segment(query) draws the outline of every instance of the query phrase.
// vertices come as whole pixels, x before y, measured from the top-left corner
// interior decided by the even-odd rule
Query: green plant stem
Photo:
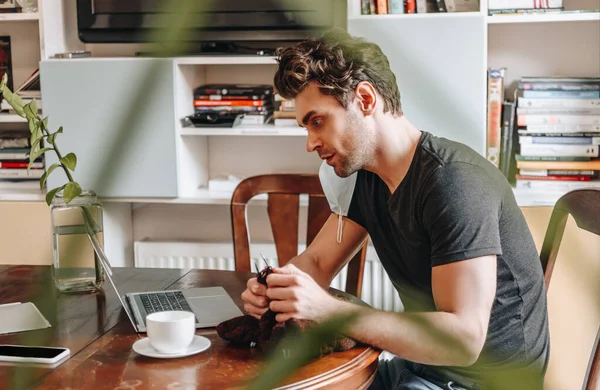
[[[70,182],[73,182],[74,180],[71,174],[61,161],[62,157],[62,156],[56,144],[57,143],[53,143],[53,148],[56,154],[59,161],[61,167],[65,173],[67,177]],[[40,120],[40,125],[42,130],[48,138],[50,134],[48,130],[45,126],[43,120]],[[40,119],[39,116],[38,119]]]

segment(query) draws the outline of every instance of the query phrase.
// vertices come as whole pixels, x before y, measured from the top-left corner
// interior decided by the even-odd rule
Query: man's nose
[[[307,141],[306,148],[308,152],[312,152],[316,150],[320,147],[322,146],[321,142],[313,133],[312,135],[310,131],[307,134]]]

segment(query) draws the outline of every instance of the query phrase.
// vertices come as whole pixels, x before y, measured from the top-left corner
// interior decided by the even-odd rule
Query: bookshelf
[[[127,142],[118,164],[113,171],[113,184],[101,190],[100,198],[105,205],[107,219],[116,220],[113,237],[119,234],[130,239],[191,237],[198,240],[230,239],[228,206],[231,193],[208,191],[208,180],[229,175],[240,177],[263,173],[316,173],[321,162],[316,155],[306,152],[305,132],[302,128],[266,126],[225,128],[200,128],[184,126],[180,120],[192,113],[192,89],[204,83],[271,83],[276,66],[275,58],[270,56],[231,56],[207,55],[160,59],[162,72],[157,80],[160,92],[143,109],[143,120],[127,129],[134,137]],[[403,107],[411,121],[427,131],[465,143],[483,155],[486,145],[486,69],[491,66],[507,66],[508,94],[522,75],[542,75],[569,71],[583,75],[597,75],[600,43],[596,37],[600,23],[593,13],[490,17],[484,1],[477,12],[387,15],[360,15],[359,0],[348,0],[345,25],[352,34],[362,36],[380,45],[388,57],[399,82]],[[126,99],[131,96],[130,85],[141,78],[150,59],[134,56],[145,48],[141,45],[95,44],[82,46],[72,34],[76,29],[72,11],[52,7],[52,18],[65,26],[62,30],[46,25],[47,7],[40,10],[42,37],[64,37],[44,41],[40,48],[44,81],[42,95],[56,97],[44,104],[45,114],[50,114],[50,126],[65,125],[60,147],[81,156],[75,176],[86,187],[94,182],[87,179],[96,175],[108,163],[102,159],[114,146],[115,130],[110,127],[121,120],[115,113],[122,109],[113,97],[118,96],[139,110],[142,106]],[[514,190],[520,206],[551,206],[561,194]],[[199,229],[193,233],[163,228],[166,219],[197,222]],[[94,57],[75,60],[52,59],[53,52],[88,49]],[[117,250],[115,264],[127,264],[122,248],[130,248],[130,244],[115,238],[108,251]],[[267,230],[252,233],[253,237],[269,239]],[[60,175],[52,175],[49,185],[62,184]],[[540,36],[553,43],[554,48],[540,45]],[[552,27],[551,32],[539,30],[544,26]],[[18,23],[27,27],[37,23]],[[265,215],[255,216],[264,222]],[[59,40],[67,43],[58,48]],[[584,61],[573,61],[583,55]],[[58,33],[49,33],[54,28]]]

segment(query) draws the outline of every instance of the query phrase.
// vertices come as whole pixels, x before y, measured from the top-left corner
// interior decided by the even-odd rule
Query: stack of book
[[[239,125],[261,125],[269,123],[272,119],[274,106],[273,99],[273,86],[264,84],[208,84],[197,87],[194,91],[193,103],[195,112],[210,113],[221,113],[226,112],[242,116]]]
[[[296,119],[296,112],[295,101],[293,100],[284,99],[282,96],[276,93],[275,96],[275,100],[277,108],[274,112],[274,126],[298,126]]]
[[[0,189],[15,189],[34,188],[38,186],[37,182],[45,171],[43,157],[41,156],[34,161],[28,173],[27,169],[29,164],[30,145],[29,140],[28,131],[0,131]]]
[[[600,138],[600,78],[559,78],[527,77],[520,80],[517,91],[516,126],[518,137],[518,151],[515,157],[517,170],[516,183],[517,188],[528,188],[546,190],[570,190],[589,187],[600,187],[600,156],[599,152]]]

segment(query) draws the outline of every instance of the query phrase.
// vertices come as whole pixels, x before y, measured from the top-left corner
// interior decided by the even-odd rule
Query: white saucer
[[[208,349],[211,345],[210,340],[203,336],[195,335],[191,344],[184,350],[180,352],[172,354],[165,354],[158,351],[151,346],[148,337],[146,337],[137,341],[133,344],[132,349],[137,353],[144,356],[156,358],[178,358],[193,355]]]

